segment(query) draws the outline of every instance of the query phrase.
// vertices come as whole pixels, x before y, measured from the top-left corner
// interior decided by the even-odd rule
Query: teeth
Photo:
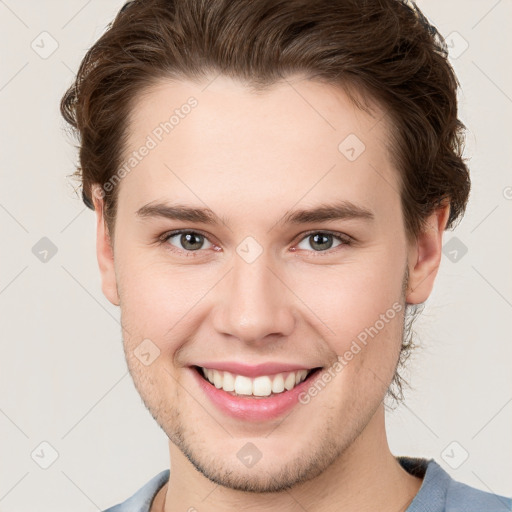
[[[308,373],[308,370],[301,370],[293,372],[287,372],[269,376],[260,376],[253,379],[242,375],[235,375],[229,372],[212,369],[201,368],[203,374],[208,381],[213,384],[216,388],[239,395],[249,395],[261,397],[268,396],[272,394],[282,393],[285,389],[290,390],[300,383],[304,381]]]
[[[222,388],[226,391],[234,391],[235,389],[235,380],[234,376],[230,373],[228,372],[224,372],[223,377],[223,383]]]
[[[223,378],[222,374],[218,371],[217,370],[213,370],[213,378],[214,384],[216,388],[221,388],[223,384]]]
[[[277,374],[274,378],[272,382],[272,392],[275,393],[279,393],[283,392],[285,388],[284,385],[284,379],[282,374]]]
[[[235,393],[243,395],[252,395],[252,380],[248,377],[237,375],[234,382],[235,388]]]
[[[294,373],[289,373],[291,374],[288,374],[284,382],[284,385],[287,390],[290,390],[294,388],[295,384],[296,378]]]
[[[296,385],[303,381],[305,378],[307,374],[307,370],[302,370],[297,372],[296,371],[295,381],[295,385]]]
[[[253,390],[252,394],[256,396],[269,396],[272,392],[272,383],[271,379],[267,376],[259,376],[253,380]]]

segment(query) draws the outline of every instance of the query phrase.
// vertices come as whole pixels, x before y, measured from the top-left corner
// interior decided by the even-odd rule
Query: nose
[[[266,343],[290,336],[295,326],[294,310],[292,301],[293,295],[277,270],[269,265],[269,260],[263,253],[257,260],[250,263],[235,255],[234,267],[223,282],[213,322],[215,328],[219,334],[232,336],[243,342],[255,345]]]

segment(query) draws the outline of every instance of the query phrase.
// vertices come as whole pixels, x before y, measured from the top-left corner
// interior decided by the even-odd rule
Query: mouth
[[[302,388],[301,384],[311,379],[321,371],[324,367],[317,367],[309,369],[303,369],[253,377],[220,370],[193,365],[191,368],[207,383],[213,387],[235,397],[247,399],[262,399],[275,397],[281,395],[285,395],[299,386]]]

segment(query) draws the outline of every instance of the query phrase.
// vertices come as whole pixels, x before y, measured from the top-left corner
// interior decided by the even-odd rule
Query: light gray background
[[[143,406],[127,372],[121,345],[118,311],[102,296],[95,254],[95,219],[73,192],[76,183],[65,177],[72,173],[76,153],[64,133],[57,106],[87,48],[99,37],[122,3],[118,0],[0,1],[1,73],[0,83],[1,157],[0,220],[1,231],[0,300],[1,323],[0,394],[0,511],[94,511],[124,500],[156,473],[168,467],[167,439]],[[407,403],[388,416],[390,445],[394,454],[433,457],[457,479],[481,489],[512,496],[512,378],[511,365],[512,259],[512,211],[511,138],[512,82],[510,74],[512,1],[508,0],[426,0],[418,3],[452,45],[452,61],[463,88],[460,97],[461,116],[469,130],[466,155],[471,158],[473,189],[467,215],[455,232],[446,232],[445,241],[467,246],[467,254],[445,252],[434,292],[416,329],[423,347],[412,363],[410,375],[414,390],[407,393]],[[43,263],[31,251],[42,237],[50,238],[58,252]],[[59,46],[47,59],[35,52],[51,51],[52,40],[40,32],[47,31]],[[52,449],[59,456],[46,470],[39,467],[52,461]],[[467,450],[469,458],[455,468]]]

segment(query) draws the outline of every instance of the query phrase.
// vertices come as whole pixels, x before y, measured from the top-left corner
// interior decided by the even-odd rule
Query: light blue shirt
[[[396,458],[405,470],[414,475],[423,478],[421,488],[405,512],[512,512],[512,499],[492,493],[482,491],[455,480],[438,464],[432,459],[416,458],[400,456]],[[156,475],[132,496],[124,502],[107,509],[102,512],[149,512],[152,501],[157,493],[169,479],[170,472],[168,468]]]

